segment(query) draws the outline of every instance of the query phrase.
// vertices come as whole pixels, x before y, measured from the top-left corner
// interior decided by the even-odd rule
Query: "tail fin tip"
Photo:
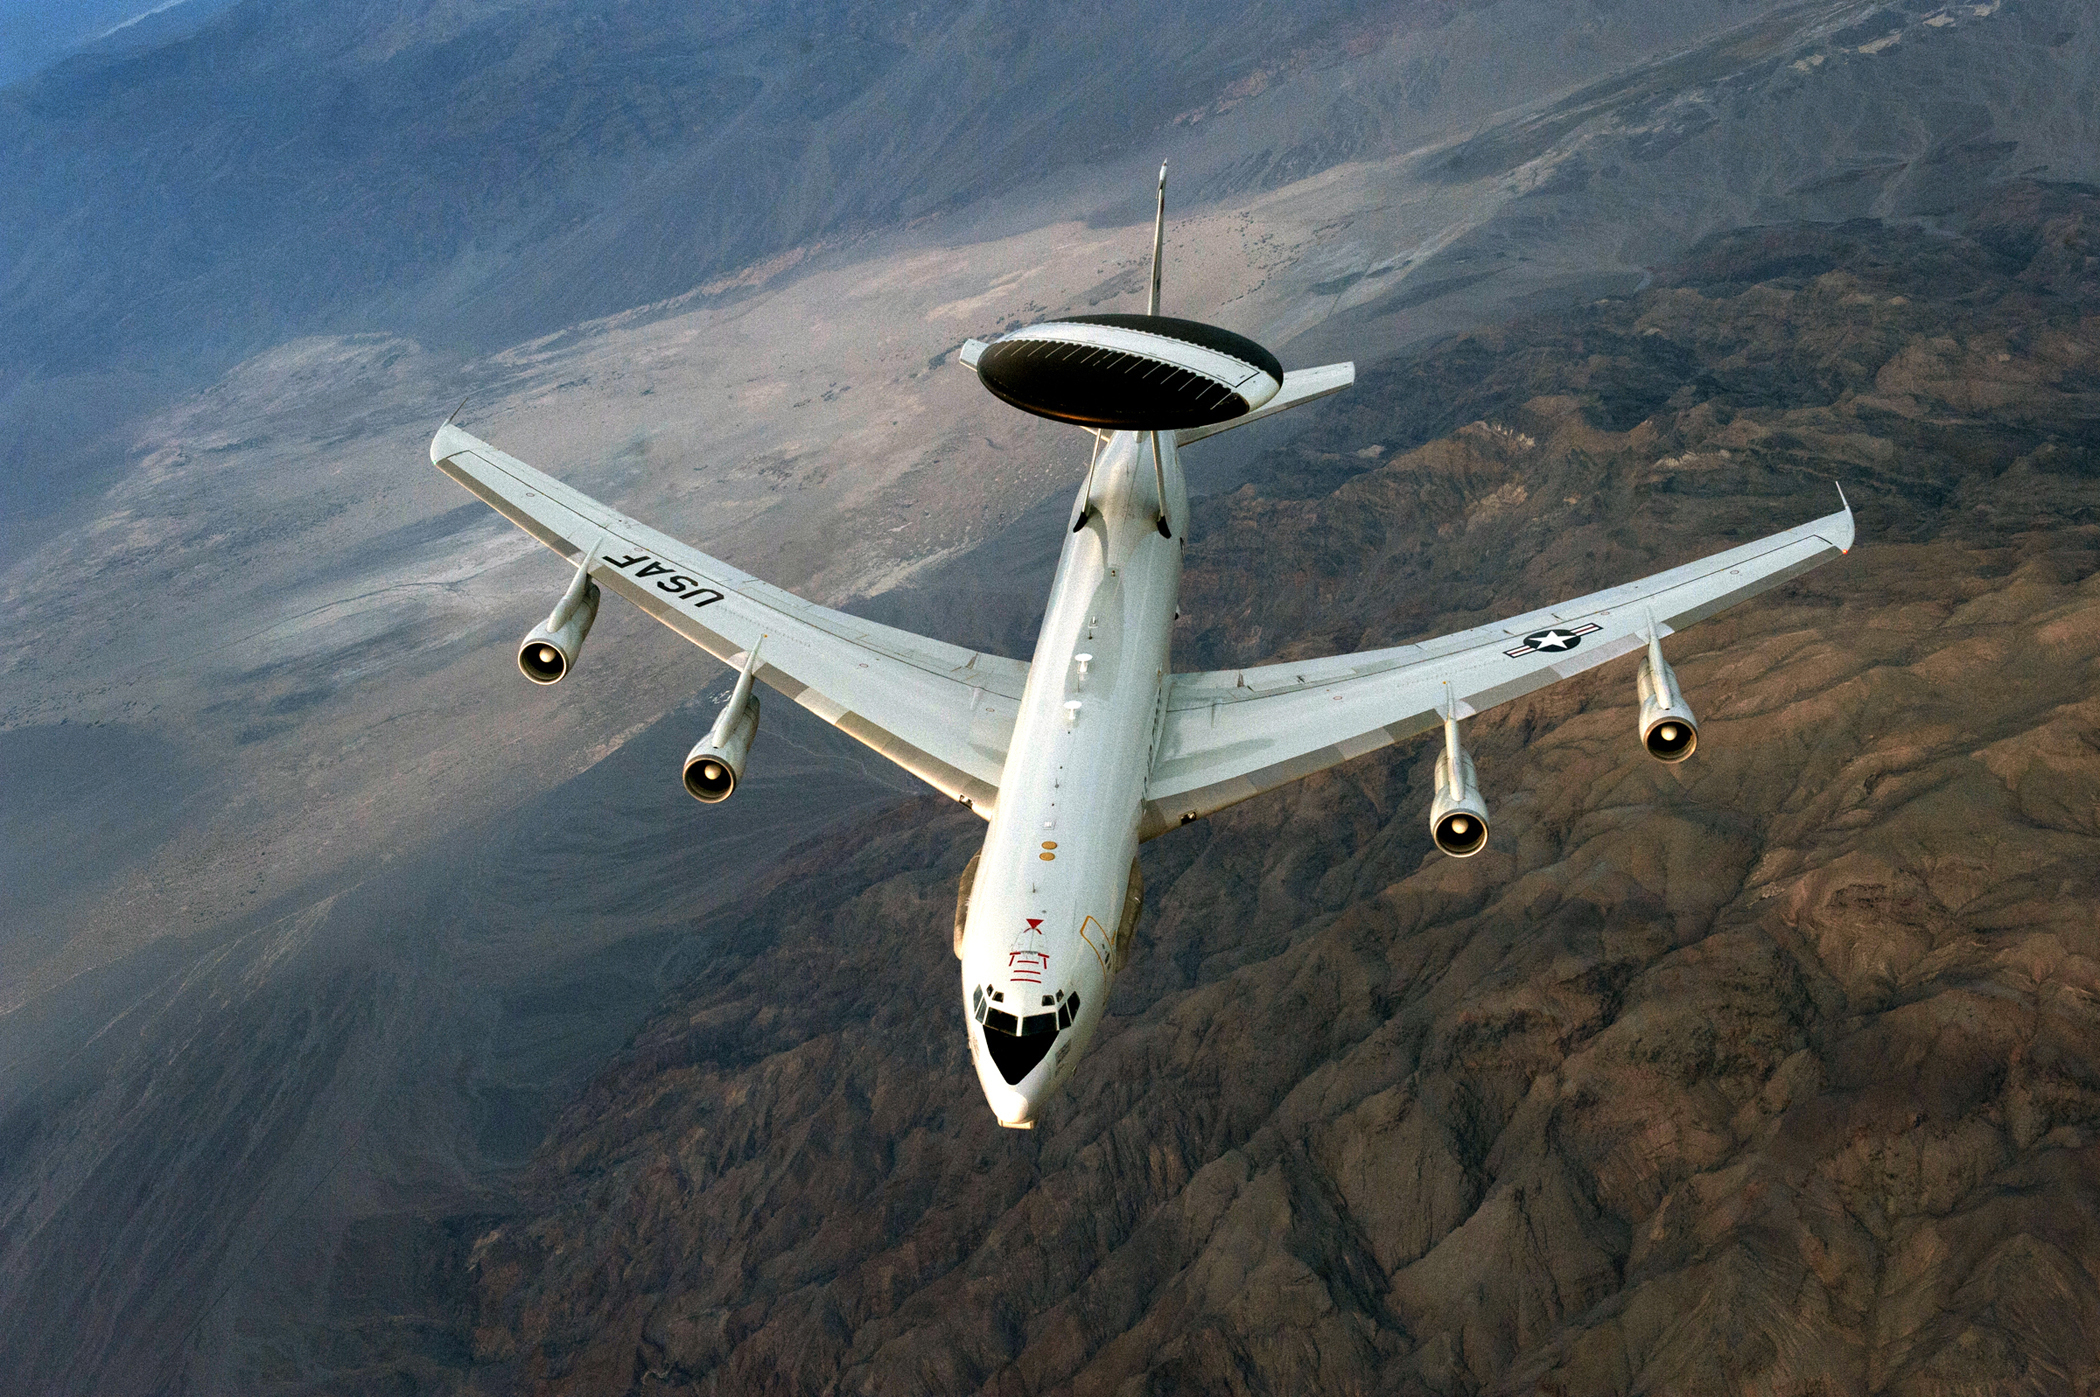
[[[1159,173],[1151,279],[1147,310],[1148,317],[1159,315],[1163,266],[1164,196],[1166,181],[1167,162],[1163,160]]]

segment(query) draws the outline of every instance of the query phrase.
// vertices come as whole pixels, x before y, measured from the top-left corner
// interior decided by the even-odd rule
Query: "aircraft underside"
[[[1444,854],[1470,858],[1488,846],[1492,819],[1459,727],[1464,719],[1621,656],[1637,655],[1638,740],[1652,758],[1679,763],[1697,750],[1699,724],[1661,650],[1664,637],[1848,551],[1855,536],[1850,508],[1688,565],[1471,630],[1376,651],[1199,674],[1172,674],[1169,656],[1189,515],[1180,448],[1340,390],[1354,379],[1348,363],[1287,372],[1269,351],[1232,331],[1158,315],[1164,171],[1148,314],[1067,317],[966,344],[961,358],[1002,401],[1086,429],[1092,441],[1034,654],[1026,664],[898,630],[808,603],[588,498],[446,421],[431,442],[432,463],[568,560],[575,571],[547,619],[519,642],[517,666],[535,684],[556,684],[573,670],[607,589],[618,593],[739,672],[729,699],[682,765],[686,789],[705,805],[728,801],[747,768],[759,730],[761,685],[815,713],[988,820],[984,846],[964,875],[953,934],[971,1054],[985,1098],[1002,1124],[1028,1128],[1076,1068],[1106,1009],[1111,982],[1131,955],[1143,893],[1138,844],[1238,802],[1422,733],[1441,732],[1428,832]]]

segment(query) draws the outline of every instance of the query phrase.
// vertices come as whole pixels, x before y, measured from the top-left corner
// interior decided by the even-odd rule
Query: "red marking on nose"
[[[1029,930],[1039,930],[1043,919],[1027,919]]]

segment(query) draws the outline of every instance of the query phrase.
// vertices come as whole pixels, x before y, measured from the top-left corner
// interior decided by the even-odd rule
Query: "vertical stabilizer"
[[[1148,315],[1155,316],[1159,315],[1162,274],[1164,218],[1164,191],[1167,165],[1163,160],[1160,172],[1159,179],[1151,280],[1147,310]]]

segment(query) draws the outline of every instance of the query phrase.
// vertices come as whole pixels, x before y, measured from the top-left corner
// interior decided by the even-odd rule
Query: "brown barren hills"
[[[577,1100],[539,1152],[521,1213],[432,1229],[459,1239],[458,1302],[437,1325],[471,1349],[471,1389],[491,1393],[2091,1393],[2100,1387],[2100,199],[2080,190],[2016,186],[1967,220],[1748,230],[1712,240],[1637,295],[1523,320],[1378,369],[1250,486],[1202,507],[1191,552],[1180,662],[1190,669],[1393,643],[1605,586],[1828,511],[1842,479],[1860,517],[1853,555],[1666,643],[1705,728],[1694,760],[1664,768],[1639,750],[1631,659],[1467,724],[1497,824],[1483,857],[1449,861],[1426,838],[1430,747],[1405,744],[1150,844],[1141,945],[1077,1083],[1033,1134],[999,1130],[971,1080],[947,929],[957,882],[982,826],[932,798],[894,808],[800,852],[716,928],[718,955]],[[392,1322],[339,1292],[345,1340]],[[396,1376],[447,1367],[439,1340]]]

